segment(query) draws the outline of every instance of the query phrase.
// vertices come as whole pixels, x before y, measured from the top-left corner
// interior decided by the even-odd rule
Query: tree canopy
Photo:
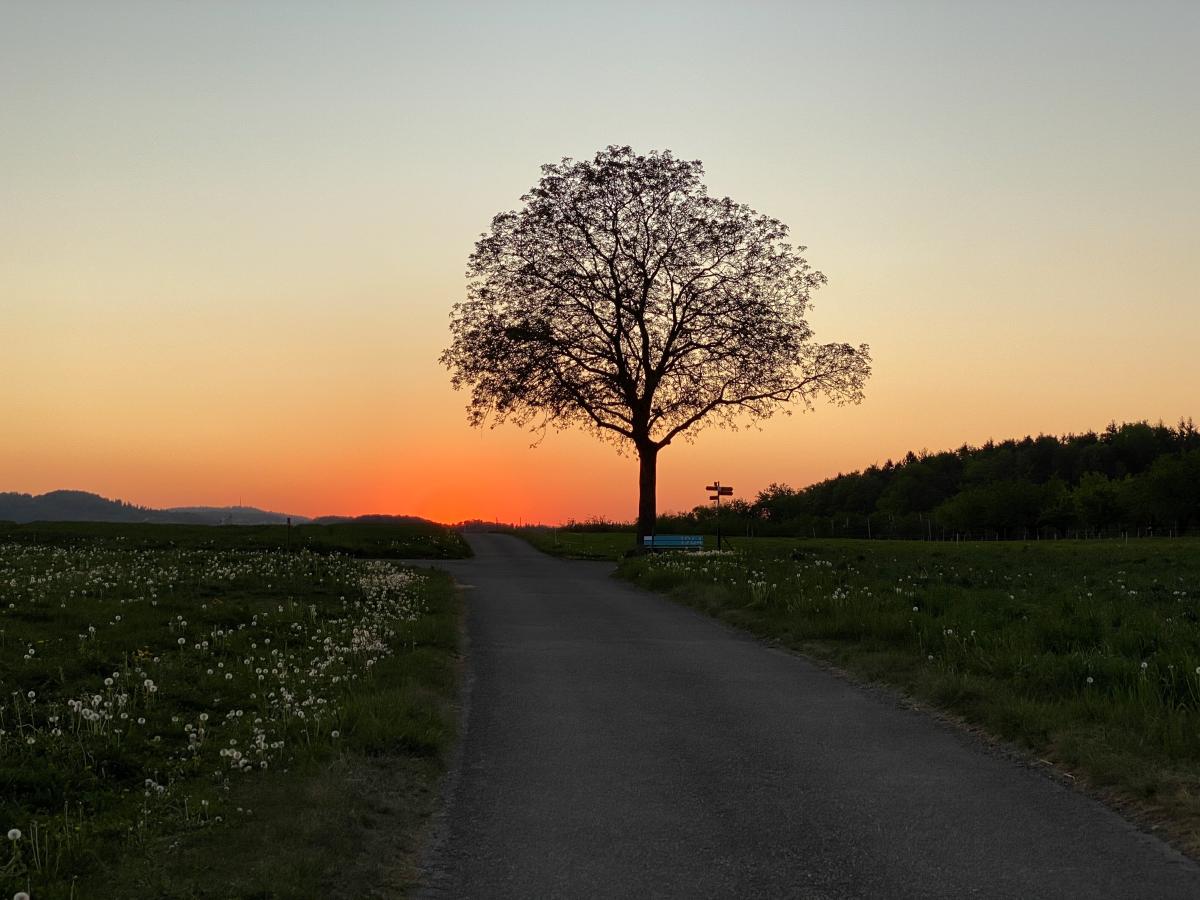
[[[815,342],[806,318],[812,293],[826,281],[787,240],[787,226],[726,197],[710,197],[702,181],[702,163],[677,159],[668,151],[637,155],[630,147],[609,146],[590,160],[545,164],[539,182],[521,198],[522,208],[497,214],[469,257],[467,299],[455,305],[451,317],[452,343],[442,356],[456,388],[470,389],[469,420],[476,425],[509,421],[537,428],[583,426],[636,451],[642,463],[640,523],[653,522],[654,458],[678,436],[691,437],[707,424],[734,426],[741,420],[762,420],[793,402],[809,405],[820,395],[839,403],[860,401],[870,362],[867,346]]]

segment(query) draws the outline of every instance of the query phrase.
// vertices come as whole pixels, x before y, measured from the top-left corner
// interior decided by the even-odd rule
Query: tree
[[[821,394],[838,403],[859,402],[869,369],[868,347],[816,343],[805,318],[812,292],[826,281],[786,240],[787,226],[730,199],[709,197],[702,181],[702,163],[677,159],[668,151],[637,155],[631,148],[610,146],[590,160],[543,165],[540,181],[522,197],[522,209],[497,214],[469,257],[467,300],[453,306],[450,347],[441,355],[456,389],[470,388],[468,415],[472,425],[510,421],[539,429],[582,425],[636,453],[640,462],[638,536],[651,533],[655,521],[657,454],[677,437],[691,438],[708,423],[736,427],[740,420],[762,420],[794,401],[809,407]]]
[[[1110,480],[1108,476],[1100,472],[1088,472],[1083,475],[1073,493],[1073,497],[1078,518],[1085,528],[1099,532],[1118,521],[1122,514],[1122,482]]]

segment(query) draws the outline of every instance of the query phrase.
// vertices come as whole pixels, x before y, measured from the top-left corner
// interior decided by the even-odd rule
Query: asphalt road
[[[425,867],[428,898],[822,898],[1039,897],[1200,898],[1200,866],[1102,806],[920,712],[838,678],[801,658],[766,646],[700,614],[610,578],[611,565],[553,560],[512,536],[471,535],[475,558],[445,565],[467,589],[469,658],[465,736],[447,791],[447,807]]]

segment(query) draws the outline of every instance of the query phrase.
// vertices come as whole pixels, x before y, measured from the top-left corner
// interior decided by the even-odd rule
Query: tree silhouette
[[[590,160],[543,165],[540,181],[522,199],[522,209],[497,214],[468,260],[468,297],[451,314],[452,345],[441,355],[456,389],[470,388],[469,419],[473,425],[508,421],[537,428],[583,425],[637,453],[640,462],[638,536],[651,533],[654,525],[657,455],[680,435],[690,438],[707,423],[735,427],[740,419],[761,420],[796,400],[808,407],[821,394],[840,404],[860,401],[870,362],[866,345],[816,344],[805,318],[812,292],[826,281],[786,240],[787,226],[730,199],[709,197],[702,181],[702,163],[677,159],[668,151],[637,155],[631,148],[610,146]]]

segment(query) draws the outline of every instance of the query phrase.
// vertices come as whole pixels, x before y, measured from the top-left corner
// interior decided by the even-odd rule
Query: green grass
[[[536,527],[527,527],[513,531],[545,553],[565,558],[599,560],[618,560],[636,546],[635,534],[631,531],[597,532],[584,532]],[[715,547],[714,536],[705,536],[705,546],[709,548]]]
[[[464,558],[470,556],[469,547],[459,534],[434,523],[373,523],[353,522],[322,525],[308,524],[290,527],[283,525],[225,525],[219,526],[156,524],[78,523],[41,523],[17,524],[0,522],[0,542],[60,546],[107,546],[125,549],[153,549],[260,550],[306,549],[316,553],[339,553],[361,557],[404,559]]]
[[[1150,540],[1128,542],[938,543],[734,538],[732,554],[671,553],[624,559],[618,574],[759,635],[827,661],[868,680],[890,685],[1051,761],[1080,782],[1167,829],[1194,854],[1200,844],[1200,541]],[[610,557],[625,535],[573,533],[570,553]]]
[[[147,533],[135,526],[128,542],[107,528],[101,538],[0,543],[0,837],[17,828],[22,836],[0,848],[0,897],[25,889],[35,897],[291,897],[360,896],[382,883],[400,892],[412,884],[415,848],[455,726],[459,601],[448,577],[388,563],[308,550],[132,549]]]

